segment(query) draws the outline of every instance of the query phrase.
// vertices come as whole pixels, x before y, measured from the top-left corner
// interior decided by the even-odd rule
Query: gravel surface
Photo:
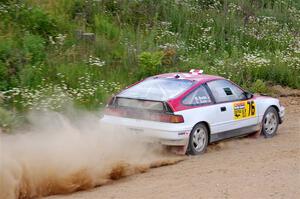
[[[146,173],[134,175],[97,188],[68,195],[54,196],[48,197],[48,199],[70,199],[115,198],[221,198],[283,198],[296,199],[300,198],[300,97],[289,97],[280,99],[287,109],[285,121],[279,128],[278,135],[270,139],[266,139],[262,137],[256,138],[240,138],[224,141],[216,145],[211,145],[205,155],[190,157],[184,161],[174,165],[153,169]]]

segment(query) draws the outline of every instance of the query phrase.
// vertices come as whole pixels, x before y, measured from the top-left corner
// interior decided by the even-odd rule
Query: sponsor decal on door
[[[236,120],[243,119],[253,117],[257,116],[256,115],[256,105],[254,101],[252,100],[248,101],[235,102],[233,103],[234,119]]]

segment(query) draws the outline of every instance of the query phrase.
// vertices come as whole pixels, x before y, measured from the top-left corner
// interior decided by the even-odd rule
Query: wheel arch
[[[276,110],[279,121],[279,124],[283,123],[282,122],[281,118],[279,117],[279,113],[280,111],[278,106],[276,105],[272,105],[267,108],[267,111],[269,107],[272,107],[276,109],[274,110]]]
[[[276,135],[278,129],[278,125],[280,124],[279,109],[276,105],[270,105],[266,110],[263,117],[262,122],[262,126],[261,131],[265,138],[270,138],[274,136],[275,135]],[[267,132],[266,131],[264,127],[265,118],[266,116],[271,110],[273,113],[277,114],[277,120],[278,118],[277,122],[279,122],[276,124],[275,131],[274,129],[271,133]]]
[[[197,125],[199,124],[203,124],[207,127],[208,133],[208,145],[210,143],[211,131],[209,123],[206,121],[201,121],[197,123],[196,123],[193,128]]]

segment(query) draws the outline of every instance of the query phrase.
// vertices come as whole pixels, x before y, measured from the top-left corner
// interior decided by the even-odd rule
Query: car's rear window
[[[135,99],[121,98],[117,98],[116,103],[116,104],[118,107],[131,108],[146,110],[157,111],[163,111],[165,110],[163,102],[152,101],[140,100]]]
[[[141,82],[125,90],[118,95],[120,97],[130,98],[143,99],[151,100],[164,101],[175,97],[182,93],[192,86],[194,83],[193,81],[180,79],[179,79],[157,78],[155,79],[148,79]]]

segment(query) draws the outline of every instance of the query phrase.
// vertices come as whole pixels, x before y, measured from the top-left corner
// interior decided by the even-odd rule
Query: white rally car
[[[161,144],[169,146],[177,146],[183,148],[186,153],[194,155],[203,153],[206,149],[208,144],[228,138],[245,135],[260,131],[267,138],[273,137],[276,133],[279,124],[283,123],[284,112],[285,108],[281,106],[279,100],[271,97],[253,95],[232,82],[222,77],[202,74],[202,71],[196,70],[192,70],[188,73],[169,73],[150,77],[127,88],[112,98],[106,108],[105,113],[100,122],[110,124],[119,128],[125,128],[128,130],[159,141]]]

